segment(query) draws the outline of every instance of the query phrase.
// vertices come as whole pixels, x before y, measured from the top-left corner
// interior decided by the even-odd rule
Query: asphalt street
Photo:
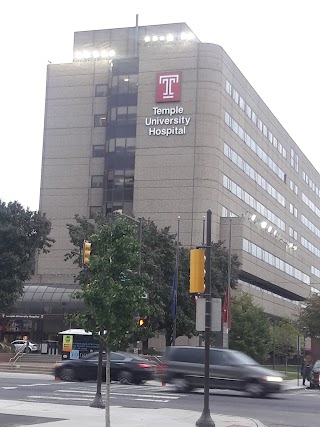
[[[320,391],[303,389],[275,395],[265,399],[252,399],[243,393],[217,390],[210,391],[210,409],[212,413],[226,414],[235,416],[250,417],[258,419],[269,427],[307,427],[319,425],[320,405]],[[7,400],[16,400],[87,406],[94,398],[96,391],[96,383],[72,383],[57,381],[49,377],[43,378],[9,377],[0,377],[0,399]],[[111,405],[116,405],[132,408],[176,408],[193,410],[201,412],[203,408],[203,391],[199,390],[189,394],[175,393],[170,386],[163,387],[155,382],[137,386],[123,386],[115,383],[111,384]],[[0,415],[0,423],[5,422]],[[14,426],[14,421],[9,423]]]

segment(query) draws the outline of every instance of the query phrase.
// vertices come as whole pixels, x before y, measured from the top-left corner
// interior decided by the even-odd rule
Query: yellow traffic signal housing
[[[88,265],[90,261],[91,251],[91,246],[92,244],[88,241],[84,241],[83,246],[83,265]]]
[[[141,327],[145,325],[145,319],[143,318],[139,318],[138,321],[138,326]]]
[[[205,249],[192,249],[190,252],[190,293],[204,293],[205,289]]]

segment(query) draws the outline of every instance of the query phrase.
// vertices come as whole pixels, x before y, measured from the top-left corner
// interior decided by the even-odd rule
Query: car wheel
[[[66,381],[75,381],[76,379],[76,375],[74,369],[70,368],[63,368],[60,375],[61,380]]]
[[[266,392],[264,386],[260,382],[256,381],[248,381],[245,386],[245,390],[250,396],[255,398],[262,397],[266,395]]]
[[[118,376],[118,382],[121,384],[125,385],[129,385],[133,383],[133,375],[128,371],[121,371]]]
[[[186,392],[191,390],[191,388],[188,382],[185,378],[181,377],[177,377],[175,378],[174,378],[169,382],[173,385],[176,392]]]
[[[30,353],[31,351],[30,347],[26,347],[24,351],[26,353]]]

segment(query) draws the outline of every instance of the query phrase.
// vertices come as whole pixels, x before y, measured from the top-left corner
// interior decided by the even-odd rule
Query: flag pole
[[[229,240],[228,259],[228,270],[227,299],[227,330],[228,332],[231,326],[230,324],[231,316],[231,310],[230,312],[231,304],[231,300],[230,296],[231,290],[231,218],[229,218]]]
[[[178,216],[177,234],[176,245],[176,254],[175,273],[174,280],[173,287],[174,285],[173,297],[174,311],[173,309],[174,314],[173,319],[173,333],[172,346],[175,346],[176,337],[177,333],[177,324],[176,320],[177,316],[177,290],[178,286],[179,270],[179,246],[180,224],[180,216]]]

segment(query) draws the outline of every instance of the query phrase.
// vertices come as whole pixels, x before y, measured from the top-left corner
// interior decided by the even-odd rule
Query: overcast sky
[[[0,69],[1,137],[0,197],[5,202],[16,200],[33,210],[38,210],[39,197],[43,131],[46,73],[48,60],[53,63],[72,62],[73,32],[135,25],[136,14],[139,14],[139,25],[151,25],[185,21],[201,41],[221,45],[304,153],[320,172],[320,156],[318,127],[320,94],[319,25],[320,2],[316,0],[297,1],[293,0],[213,0],[192,2],[165,0],[155,2],[142,0],[137,1],[87,0],[17,0],[13,1],[2,1],[0,5],[1,65]]]

